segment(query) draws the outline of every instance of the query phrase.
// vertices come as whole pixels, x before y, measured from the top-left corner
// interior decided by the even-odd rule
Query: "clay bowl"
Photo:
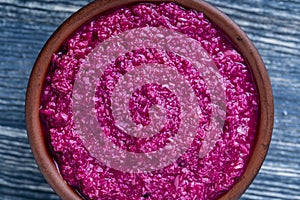
[[[48,69],[52,54],[57,51],[61,45],[68,37],[73,32],[89,19],[106,11],[129,3],[140,2],[146,2],[142,0],[99,0],[91,3],[81,9],[64,22],[51,37],[47,42],[38,57],[35,64],[29,81],[26,98],[26,121],[29,141],[31,146],[34,157],[42,173],[49,184],[62,199],[78,200],[83,198],[69,186],[66,183],[61,176],[50,153],[49,153],[39,114],[40,99],[44,80]],[[194,9],[202,12],[226,34],[248,63],[258,90],[259,100],[259,122],[257,128],[257,134],[252,155],[244,173],[235,184],[232,189],[219,198],[221,199],[238,199],[251,183],[257,174],[265,158],[270,142],[272,133],[274,112],[272,89],[267,71],[261,58],[254,45],[243,31],[228,17],[212,6],[200,0],[172,0],[185,7]],[[147,0],[147,2],[160,2],[157,0]],[[170,0],[164,0],[165,2]]]

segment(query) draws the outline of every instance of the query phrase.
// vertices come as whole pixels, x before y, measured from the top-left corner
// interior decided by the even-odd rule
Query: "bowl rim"
[[[64,41],[75,31],[86,22],[94,17],[111,9],[133,3],[146,2],[174,2],[187,8],[191,8],[201,12],[214,24],[215,24],[222,30],[248,63],[250,69],[257,88],[259,99],[259,116],[256,137],[252,154],[248,162],[246,169],[243,174],[228,192],[224,193],[219,199],[238,199],[253,181],[262,165],[268,150],[271,139],[274,119],[274,106],[272,89],[268,73],[262,59],[253,43],[239,26],[234,23],[227,15],[208,3],[202,0],[125,0],[121,1],[115,0],[96,0],[83,7],[66,20],[52,35],[48,40],[39,54],[31,73],[27,88],[25,108],[26,125],[29,142],[35,159],[43,175],[49,184],[60,197],[65,200],[78,200],[82,199],[80,195],[66,183],[60,174],[50,154],[44,137],[43,130],[39,115],[40,99],[42,92],[43,84],[53,53],[58,51]]]

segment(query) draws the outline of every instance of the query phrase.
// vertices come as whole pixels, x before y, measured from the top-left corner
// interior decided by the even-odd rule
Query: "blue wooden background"
[[[251,199],[255,200],[264,199],[276,200],[280,199],[293,200],[300,199],[300,107],[299,103],[300,91],[300,0],[207,0],[227,14],[238,23],[254,42],[263,57],[271,78],[275,100],[275,123],[272,142],[267,158],[257,178],[241,199]],[[90,1],[56,0],[0,0],[0,200],[28,200],[41,199],[46,200],[59,199],[42,177],[32,156],[26,135],[24,115],[24,104],[27,82],[34,62],[41,48],[51,34],[64,20],[81,7]]]

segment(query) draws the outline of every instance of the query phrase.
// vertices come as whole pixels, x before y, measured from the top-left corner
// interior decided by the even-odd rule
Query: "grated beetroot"
[[[151,199],[155,200],[178,199],[215,199],[230,189],[243,173],[250,155],[255,136],[258,114],[258,98],[254,83],[249,69],[243,58],[230,42],[224,34],[201,13],[193,10],[185,9],[173,3],[140,3],[134,5],[126,6],[95,18],[84,25],[67,39],[58,52],[54,54],[45,82],[41,102],[40,112],[49,138],[49,143],[63,178],[87,199]],[[113,88],[110,83],[115,82],[130,69],[146,63],[158,63],[170,66],[177,66],[177,71],[188,79],[192,86],[202,111],[203,116],[196,136],[190,148],[175,162],[161,169],[155,171],[142,173],[125,173],[106,166],[90,154],[76,130],[72,108],[72,93],[76,76],[84,59],[98,44],[116,34],[132,29],[146,27],[163,27],[180,32],[200,42],[203,47],[215,63],[224,81],[226,96],[226,118],[222,133],[213,149],[204,158],[199,158],[198,154],[205,134],[205,128],[209,122],[211,111],[210,98],[206,86],[201,77],[194,74],[190,63],[183,58],[171,52],[162,55],[155,49],[138,49],[118,58],[113,64],[106,69],[105,74],[99,81],[96,92],[95,108],[99,123],[104,124],[108,130],[105,133],[115,145],[132,152],[149,152],[164,146],[167,142],[168,137],[176,134],[180,120],[179,114],[180,110],[178,100],[172,92],[157,84],[148,84],[136,90],[132,95],[129,101],[129,111],[134,122],[145,126],[151,123],[148,110],[153,104],[159,104],[166,109],[167,127],[151,137],[147,138],[136,138],[121,131],[114,126],[114,120],[111,113],[109,98]]]

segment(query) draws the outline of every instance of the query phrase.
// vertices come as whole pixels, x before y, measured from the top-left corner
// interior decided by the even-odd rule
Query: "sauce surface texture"
[[[202,13],[192,10],[183,8],[173,3],[140,3],[119,8],[102,15],[96,17],[85,24],[68,38],[58,52],[54,53],[44,85],[41,101],[40,113],[54,158],[64,179],[86,199],[106,199],[119,200],[132,199],[175,200],[216,199],[231,188],[244,171],[250,156],[255,137],[258,115],[258,99],[255,85],[249,68],[243,58],[220,29],[210,22]],[[178,98],[171,90],[157,83],[148,83],[134,90],[126,106],[132,121],[136,124],[147,126],[152,123],[161,123],[162,127],[158,126],[158,131],[150,137],[139,138],[126,133],[115,124],[111,99],[115,86],[121,78],[134,69],[147,64],[160,64],[172,68],[189,83],[196,98],[201,112],[198,123],[197,132],[193,141],[186,151],[175,161],[162,168],[151,171],[136,173],[123,172],[106,165],[90,153],[91,147],[87,147],[83,141],[83,137],[77,133],[73,110],[74,97],[73,89],[79,70],[91,52],[97,57],[97,51],[92,51],[102,42],[125,31],[149,27],[158,27],[178,32],[198,42],[216,66],[224,84],[226,113],[223,126],[220,134],[212,148],[205,156],[199,158],[199,153],[209,125],[213,106],[211,102],[212,97],[202,76],[189,61],[173,52],[160,50],[152,48],[139,48],[117,57],[115,61],[106,67],[97,83],[94,100],[95,116],[103,129],[102,133],[117,147],[129,152],[140,153],[150,152],[164,147],[177,132],[182,121],[180,113],[182,108]],[[158,109],[164,110],[166,118],[161,121],[154,121],[149,114],[149,109],[155,105],[159,105]],[[122,48],[122,44],[115,44],[115,48]],[[104,149],[108,155],[111,149]],[[123,105],[119,105],[119,109],[124,109]]]

